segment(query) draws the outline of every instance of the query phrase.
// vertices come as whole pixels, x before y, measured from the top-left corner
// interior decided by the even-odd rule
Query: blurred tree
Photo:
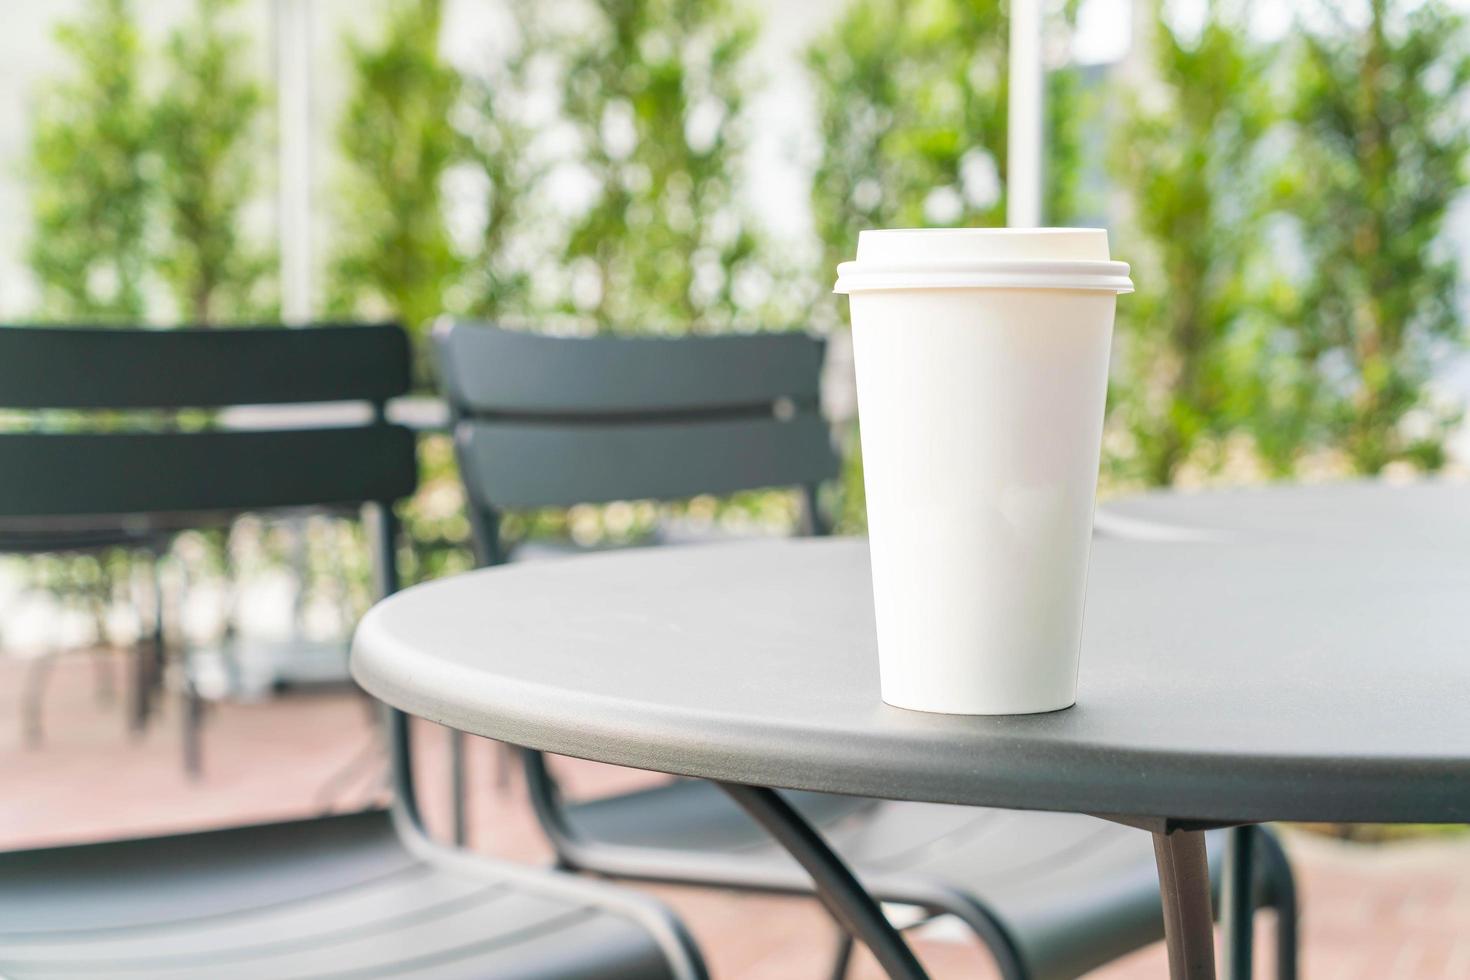
[[[70,63],[69,76],[43,89],[33,111],[29,169],[33,224],[27,258],[41,289],[41,312],[48,317],[100,321],[140,321],[145,311],[144,281],[148,265],[148,213],[150,182],[147,164],[149,116],[140,85],[141,42],[127,0],[91,0],[82,18],[59,28],[56,37]]]
[[[375,44],[351,39],[347,45],[353,85],[338,131],[339,146],[348,168],[339,203],[339,250],[331,267],[331,307],[371,315],[385,310],[416,332],[445,309],[445,294],[462,266],[451,245],[442,202],[442,179],[461,151],[461,141],[449,117],[461,90],[459,75],[440,57],[439,46],[443,0],[389,0],[381,37]]]
[[[1005,213],[1008,13],[1004,0],[854,0],[834,29],[811,45],[805,59],[815,89],[821,148],[810,193],[816,229],[824,247],[818,274],[830,280],[837,263],[853,256],[859,230],[876,227],[1004,225]],[[1049,135],[1045,198],[1047,219],[1060,224],[1075,216],[1078,205],[1083,103],[1075,71],[1069,68],[1048,72],[1047,110]],[[1055,26],[1069,25],[1077,6],[1070,1],[1052,12]]]
[[[261,165],[257,130],[264,94],[246,66],[248,38],[230,29],[224,18],[239,0],[198,0],[194,20],[171,33],[164,57],[166,77],[153,113],[153,142],[160,159],[158,188],[166,236],[157,259],[161,273],[174,291],[181,315],[196,324],[248,319],[261,306],[255,292],[269,269],[269,260],[243,240],[240,218],[255,189],[254,175]]]
[[[1432,469],[1443,463],[1443,438],[1452,415],[1426,403],[1425,388],[1435,352],[1463,336],[1456,311],[1457,279],[1453,257],[1439,247],[1445,216],[1466,183],[1466,159],[1470,138],[1462,113],[1470,72],[1464,20],[1439,1],[1369,0],[1362,24],[1352,20],[1334,4],[1318,4],[1323,29],[1303,28],[1294,113],[1299,132],[1287,202],[1297,215],[1311,273],[1300,300],[1299,351],[1317,379],[1315,398],[1307,403],[1326,429],[1326,436],[1344,448],[1357,471],[1372,474],[1393,460],[1407,459]]]
[[[541,11],[572,27],[558,38],[565,64],[562,95],[564,115],[579,136],[578,166],[591,178],[591,205],[575,219],[565,250],[572,274],[568,307],[595,320],[600,329],[700,329],[726,325],[753,302],[740,294],[768,273],[761,265],[759,235],[737,196],[738,173],[746,143],[745,104],[755,84],[747,61],[757,33],[754,19],[728,0],[606,0],[570,12],[555,4]]]
[[[1243,422],[1251,407],[1241,404],[1242,383],[1230,352],[1242,344],[1253,308],[1251,270],[1263,250],[1261,239],[1268,189],[1257,150],[1274,116],[1267,76],[1272,51],[1251,39],[1245,27],[1249,5],[1211,0],[1201,23],[1185,33],[1164,16],[1163,3],[1156,2],[1146,37],[1150,62],[1149,76],[1124,93],[1122,117],[1114,133],[1111,157],[1116,181],[1128,194],[1129,225],[1122,250],[1135,263],[1138,294],[1119,304],[1118,342],[1123,378],[1115,413],[1132,438],[1124,469],[1149,484],[1167,485],[1204,439],[1221,437]]]
[[[831,282],[837,263],[853,256],[861,229],[880,227],[1003,225],[1005,220],[1008,6],[1003,0],[853,0],[835,27],[809,47],[805,60],[815,93],[820,150],[811,188],[812,211],[821,249],[814,279]],[[1082,132],[1086,107],[1074,68],[1050,70],[1047,81],[1048,152],[1045,199],[1047,220],[1064,224],[1078,212]],[[838,522],[844,530],[859,530],[864,523],[861,463],[856,436],[850,433]],[[810,314],[820,326],[839,326],[846,306],[824,292]],[[1051,9],[1051,31],[1058,38],[1074,19],[1076,3],[1069,0]]]
[[[397,318],[420,339],[431,319],[446,311],[463,266],[450,235],[444,197],[445,177],[466,149],[452,117],[464,88],[459,73],[440,56],[443,0],[386,0],[376,40],[348,39],[351,88],[338,128],[339,151],[346,162],[336,208],[338,245],[330,270],[328,308],[348,315]],[[468,532],[448,438],[429,438],[420,449],[420,490],[402,511],[412,548],[407,573],[415,580],[468,567]],[[430,358],[419,358],[421,382],[428,383]]]
[[[537,124],[526,118],[526,107],[536,102],[529,73],[547,45],[544,29],[535,15],[536,0],[510,0],[508,13],[514,28],[513,38],[502,38],[507,44],[483,73],[464,78],[462,111],[455,115],[464,139],[465,161],[477,171],[483,184],[485,207],[473,256],[465,265],[466,311],[479,317],[496,318],[507,312],[523,312],[527,306],[532,268],[538,248],[528,248],[522,234],[530,216],[532,195],[541,173],[540,160],[533,156]]]
[[[837,263],[853,256],[858,232],[864,228],[1003,224],[1006,150],[1006,19],[1001,0],[927,0],[913,5],[896,0],[855,0],[832,31],[817,40],[807,52],[807,64],[816,92],[821,151],[812,186],[812,211],[823,249],[819,274],[830,279]]]
[[[1089,123],[1097,117],[1097,96],[1084,90],[1081,69],[1069,64],[1052,68],[1047,72],[1044,110],[1046,118],[1047,154],[1043,191],[1044,220],[1054,225],[1063,226],[1075,223],[1083,215],[1101,209],[1102,203],[1083,191],[1084,142]],[[1052,20],[1064,25],[1069,37],[1081,0],[1065,0],[1061,17]]]

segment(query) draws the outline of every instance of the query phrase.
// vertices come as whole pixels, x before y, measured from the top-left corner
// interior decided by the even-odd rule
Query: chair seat
[[[594,884],[512,869],[460,855],[440,861],[413,852],[401,842],[386,812],[373,812],[192,834],[0,853],[0,976],[11,978],[240,978],[408,977],[441,980],[480,978],[637,978],[670,976],[661,946],[631,913],[610,910]]]
[[[789,791],[784,794],[851,865],[874,895],[885,901],[914,903],[939,885],[978,898],[997,919],[1031,976],[1040,980],[1075,977],[1164,936],[1152,839],[1146,832],[1086,816],[860,799]],[[679,858],[659,863],[658,878],[682,875],[689,880],[724,880],[757,886],[810,890],[805,874],[760,828],[709,782],[682,780],[645,791],[570,805],[567,810],[573,829],[585,840],[577,855],[593,870],[600,864],[597,843],[681,851]],[[1217,878],[1224,837],[1214,833],[1208,836],[1213,873]]]

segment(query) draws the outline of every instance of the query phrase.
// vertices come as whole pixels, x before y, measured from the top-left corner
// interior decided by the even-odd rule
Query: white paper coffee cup
[[[1099,229],[939,229],[866,231],[860,234],[857,261],[840,264],[835,292],[850,294],[883,701],[902,708],[958,714],[1017,714],[1056,710],[1074,703],[1115,297],[1133,290],[1126,263],[1109,261],[1106,231]]]

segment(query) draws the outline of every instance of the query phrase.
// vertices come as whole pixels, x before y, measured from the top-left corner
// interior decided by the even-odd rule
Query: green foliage
[[[1326,439],[1343,447],[1357,471],[1370,473],[1403,458],[1432,469],[1443,461],[1442,441],[1451,416],[1425,404],[1424,391],[1434,353],[1462,337],[1456,309],[1456,277],[1453,259],[1439,248],[1446,212],[1465,185],[1470,138],[1461,112],[1470,75],[1464,20],[1439,1],[1369,0],[1365,25],[1348,23],[1330,3],[1319,6],[1329,30],[1305,30],[1295,86],[1294,114],[1299,133],[1286,200],[1298,217],[1311,274],[1301,296],[1295,338],[1302,359],[1313,368],[1314,388],[1296,403],[1308,407]]]
[[[854,0],[833,30],[816,41],[806,55],[815,90],[822,149],[812,184],[812,213],[824,249],[818,274],[830,279],[837,263],[853,256],[858,232],[864,228],[1003,224],[1006,153],[1006,18],[1000,0],[928,0],[912,4],[894,0]]]
[[[57,40],[70,62],[70,74],[42,91],[33,113],[29,173],[34,225],[27,256],[41,288],[43,316],[92,321],[139,321],[145,311],[144,281],[148,265],[148,207],[151,185],[147,168],[149,116],[140,81],[142,46],[126,0],[91,0],[83,17],[58,29]]]
[[[70,65],[67,77],[42,88],[33,117],[29,175],[34,224],[27,258],[42,290],[41,315],[47,319],[139,325],[149,319],[149,271],[156,269],[175,294],[180,315],[197,323],[214,323],[227,305],[227,318],[244,319],[266,265],[243,243],[238,220],[255,187],[250,173],[259,165],[253,127],[262,107],[262,92],[245,71],[247,39],[226,29],[222,17],[235,0],[199,0],[194,22],[172,33],[163,52],[160,95],[151,101],[143,83],[149,58],[127,0],[92,0],[83,17],[58,29],[57,40]],[[62,557],[29,564],[36,576],[61,575],[63,582],[93,592],[100,624],[102,604],[131,573],[135,557],[120,548],[95,558]]]
[[[1008,15],[1003,0],[853,0],[836,26],[807,50],[806,63],[815,88],[821,151],[812,186],[812,208],[823,251],[817,274],[829,280],[838,262],[852,257],[860,229],[880,227],[1001,225],[1005,216]],[[1049,152],[1046,201],[1049,220],[1066,221],[1077,209],[1083,111],[1077,78],[1070,69],[1048,73]]]
[[[331,264],[329,307],[350,315],[395,318],[420,337],[433,318],[445,312],[464,265],[449,236],[443,189],[445,174],[464,156],[467,146],[451,120],[464,88],[460,74],[440,56],[443,0],[387,0],[377,40],[348,39],[351,90],[338,127],[338,145],[346,164],[339,187],[336,212],[338,248]],[[405,571],[412,581],[465,568],[469,561],[462,495],[444,439],[424,440],[420,461],[422,486],[402,515],[413,545]]]
[[[1074,65],[1049,70],[1045,82],[1045,124],[1048,143],[1043,186],[1044,219],[1055,225],[1068,225],[1100,205],[1084,195],[1081,180],[1084,167],[1084,136],[1089,123],[1096,118],[1096,98],[1083,91],[1080,72]],[[1067,10],[1068,25],[1075,12],[1075,0],[1070,0]]]
[[[757,33],[754,20],[728,0],[608,0],[570,12],[555,4],[543,11],[576,29],[556,39],[564,61],[562,111],[580,139],[575,163],[592,179],[591,204],[571,227],[564,255],[573,273],[567,307],[594,320],[600,329],[700,329],[731,324],[746,304],[738,298],[742,276],[762,276],[759,236],[737,198],[736,185],[746,137],[745,102],[754,82],[746,66]]]
[[[1153,75],[1139,92],[1124,93],[1125,114],[1113,137],[1112,158],[1116,178],[1130,193],[1131,226],[1119,251],[1134,261],[1139,292],[1119,304],[1118,345],[1123,355],[1124,387],[1115,411],[1133,439],[1126,467],[1148,484],[1168,484],[1203,440],[1223,437],[1250,407],[1237,404],[1242,379],[1231,351],[1242,343],[1255,302],[1250,273],[1263,248],[1262,231],[1267,197],[1258,148],[1273,119],[1273,102],[1265,74],[1272,52],[1249,39],[1241,6],[1211,1],[1197,36],[1183,37],[1167,20],[1157,16],[1150,31]]]
[[[1124,385],[1114,414],[1132,438],[1127,468],[1147,482],[1165,484],[1233,433],[1250,433],[1257,456],[1276,475],[1290,474],[1305,452],[1340,450],[1352,468],[1369,474],[1398,459],[1431,469],[1443,462],[1443,437],[1456,415],[1426,401],[1433,359],[1460,338],[1454,262],[1443,250],[1442,231],[1447,211],[1465,185],[1469,142],[1460,113],[1470,75],[1463,21],[1436,1],[1370,0],[1360,24],[1325,2],[1287,49],[1263,47],[1244,30],[1249,7],[1215,0],[1197,37],[1181,38],[1164,21],[1154,30],[1154,73],[1142,96],[1132,99],[1114,141],[1115,176],[1131,194],[1133,239],[1125,246],[1138,267],[1139,295],[1119,305]],[[1268,68],[1274,63],[1289,66],[1277,89]]]
[[[41,90],[34,117],[30,165],[34,224],[28,259],[42,289],[42,315],[50,318],[137,324],[148,318],[148,272],[156,268],[175,295],[180,316],[202,323],[233,319],[248,317],[267,265],[241,238],[240,215],[253,194],[260,142],[253,138],[263,103],[262,91],[246,70],[247,40],[223,21],[236,0],[200,0],[192,22],[172,33],[163,52],[161,93],[151,101],[144,87],[143,70],[148,58],[127,0],[93,0],[84,18],[60,28],[56,38],[72,64],[67,77]]]
[[[459,155],[461,142],[449,119],[460,93],[459,74],[440,57],[439,46],[443,3],[439,0],[390,0],[380,39],[372,43],[353,39],[347,44],[353,86],[337,136],[347,167],[339,204],[340,248],[332,265],[333,306],[366,315],[392,314],[416,331],[445,309],[445,294],[461,268],[446,228],[441,179]]]
[[[269,258],[256,252],[242,237],[241,214],[256,190],[257,151],[263,93],[245,65],[249,41],[224,21],[239,0],[199,0],[194,20],[171,33],[165,53],[166,78],[153,111],[152,141],[160,160],[158,188],[166,236],[158,258],[159,270],[174,292],[181,315],[196,324],[248,319],[258,304],[254,296],[269,267]]]
[[[812,278],[830,284],[837,263],[853,257],[859,232],[865,228],[1002,225],[1005,218],[1008,8],[1002,0],[852,0],[835,26],[807,49],[806,64],[814,88],[820,149],[811,189],[813,218],[822,249]],[[1050,71],[1047,82],[1048,148],[1045,200],[1048,219],[1065,223],[1078,209],[1084,103],[1074,70]],[[862,471],[856,434],[849,434],[838,526],[846,531],[863,527]],[[845,305],[824,294],[811,313],[820,326],[836,327]],[[1070,22],[1075,4],[1062,4],[1054,28]]]
[[[531,197],[539,176],[532,150],[536,128],[522,116],[523,107],[532,101],[530,73],[538,55],[546,48],[546,40],[534,15],[536,0],[512,0],[510,7],[516,30],[515,44],[481,75],[467,76],[463,81],[463,104],[457,116],[464,141],[465,162],[474,167],[484,182],[485,211],[474,256],[465,264],[465,308],[468,313],[491,320],[510,312],[523,312],[529,301],[531,263],[521,235],[531,216]]]

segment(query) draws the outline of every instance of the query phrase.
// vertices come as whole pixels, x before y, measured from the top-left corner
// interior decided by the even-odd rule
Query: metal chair
[[[495,565],[510,558],[497,530],[502,509],[645,498],[663,499],[768,486],[801,486],[810,505],[817,485],[839,471],[818,406],[822,342],[800,334],[650,339],[545,337],[446,319],[434,331],[441,381],[452,410],[457,450],[482,563]],[[789,800],[829,839],[879,900],[918,908],[915,924],[949,913],[970,927],[1009,978],[1070,978],[1164,937],[1154,855],[1147,835],[1093,817],[991,810],[788,792]],[[717,789],[701,781],[681,780],[646,790],[586,801],[566,800],[543,755],[526,751],[525,768],[532,804],[564,867],[616,877],[789,893],[810,892],[806,875]],[[1253,831],[1261,856],[1250,900],[1279,912],[1278,976],[1295,977],[1295,902],[1290,869],[1274,835]],[[840,938],[835,973],[844,975],[851,941]],[[807,531],[824,530],[814,506],[808,506]],[[1224,836],[1210,839],[1217,873]]]
[[[17,978],[62,976],[237,977],[409,975],[438,978],[703,978],[699,954],[676,918],[649,899],[572,876],[485,860],[431,843],[423,829],[414,795],[407,717],[387,710],[395,793],[391,809],[186,834],[0,853],[0,975]],[[327,428],[226,431],[188,428],[0,434],[0,516],[19,525],[83,528],[125,516],[141,525],[185,526],[210,515],[308,505],[364,505],[372,519],[378,595],[396,590],[398,526],[392,507],[416,487],[413,434],[384,420],[383,402],[408,388],[409,360],[406,336],[396,327],[157,331],[0,329],[0,404],[24,408],[164,410],[265,402],[364,401],[375,407],[368,424]]]

